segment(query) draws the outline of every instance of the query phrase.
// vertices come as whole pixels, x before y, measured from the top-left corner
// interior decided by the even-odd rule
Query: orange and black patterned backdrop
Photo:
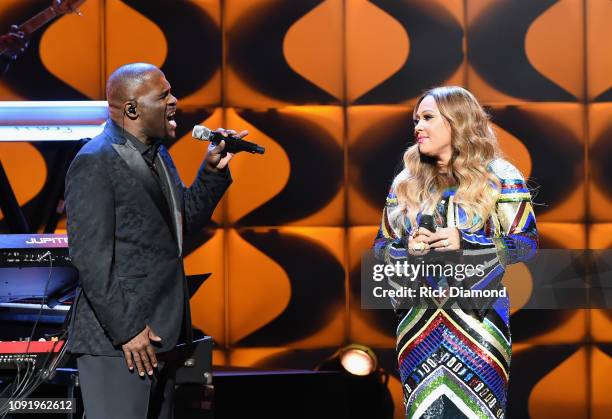
[[[103,100],[104,79],[121,64],[143,60],[161,66],[179,99],[178,139],[168,146],[186,184],[192,181],[207,146],[190,138],[193,124],[249,130],[251,139],[267,148],[264,156],[238,155],[231,164],[234,181],[205,233],[188,241],[187,273],[214,272],[191,300],[194,325],[216,339],[215,364],[244,366],[311,368],[346,343],[357,342],[373,347],[385,369],[393,374],[389,384],[400,418],[400,386],[394,371],[394,318],[389,310],[361,310],[359,299],[359,268],[361,252],[373,243],[386,193],[412,135],[411,108],[422,89],[441,84],[463,85],[472,91],[491,113],[505,153],[538,187],[536,213],[543,248],[609,248],[612,244],[612,84],[612,1],[606,0],[145,0],[86,0],[81,16],[65,15],[35,34],[27,51],[0,82],[1,100]],[[606,418],[612,416],[612,310],[518,310],[512,316],[513,353],[510,398],[511,418]],[[0,158],[31,227],[42,226],[53,188],[64,180],[54,172],[54,163],[63,152],[60,146],[41,143],[1,143]],[[4,32],[49,5],[49,0],[1,0],[0,30]]]

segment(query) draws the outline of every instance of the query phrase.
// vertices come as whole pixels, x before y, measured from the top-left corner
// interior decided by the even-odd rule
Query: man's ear
[[[129,118],[133,120],[137,118],[138,116],[137,107],[137,103],[129,101],[124,103],[124,114]]]

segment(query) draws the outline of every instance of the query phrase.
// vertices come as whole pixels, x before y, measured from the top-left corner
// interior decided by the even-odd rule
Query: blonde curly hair
[[[488,168],[493,160],[502,157],[495,134],[491,128],[489,116],[471,93],[462,87],[450,86],[432,88],[423,93],[417,101],[413,114],[415,116],[420,103],[425,97],[430,96],[434,99],[442,116],[450,124],[452,154],[445,173],[441,173],[440,168],[434,159],[421,154],[416,143],[408,148],[403,155],[404,169],[395,177],[392,188],[397,197],[398,204],[389,214],[392,225],[402,230],[406,224],[407,218],[416,226],[416,214],[420,211],[431,211],[440,199],[444,189],[450,186],[449,179],[458,187],[453,201],[464,210],[466,215],[466,222],[458,227],[474,232],[481,229],[493,211],[501,189],[499,178]]]

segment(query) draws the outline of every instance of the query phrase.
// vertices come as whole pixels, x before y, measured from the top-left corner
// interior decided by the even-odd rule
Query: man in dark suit
[[[86,144],[72,162],[66,178],[66,200],[70,256],[79,273],[82,292],[78,299],[68,348],[76,355],[87,418],[122,418],[171,417],[175,367],[174,347],[180,339],[191,341],[189,302],[182,257],[183,233],[198,232],[205,224],[231,181],[228,164],[233,154],[223,152],[224,142],[210,147],[194,182],[188,189],[181,183],[171,157],[160,141],[176,137],[175,117],[177,102],[163,73],[151,64],[138,63],[122,66],[110,76],[106,86],[110,117],[102,133]],[[220,129],[223,135],[237,133]]]

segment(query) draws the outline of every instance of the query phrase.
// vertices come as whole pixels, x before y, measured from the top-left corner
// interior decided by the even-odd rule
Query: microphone
[[[437,232],[436,231],[433,215],[429,214],[422,214],[419,220],[418,227],[419,229],[422,228],[426,229],[433,233]],[[423,260],[419,255],[415,258],[420,261]],[[415,248],[414,250],[424,250],[424,248],[420,248],[420,249]],[[412,238],[412,234],[409,236]],[[420,243],[418,244],[422,244],[424,243]]]
[[[436,232],[436,228],[434,222],[433,215],[429,214],[422,214],[419,223],[419,227],[425,228],[426,229],[433,233],[435,233]]]
[[[199,140],[209,141],[216,145],[222,141],[225,141],[225,146],[224,151],[231,153],[236,153],[242,151],[246,151],[250,153],[264,154],[265,148],[237,137],[229,135],[225,137],[220,133],[212,131],[207,127],[200,125],[195,125],[192,132],[192,137]]]

